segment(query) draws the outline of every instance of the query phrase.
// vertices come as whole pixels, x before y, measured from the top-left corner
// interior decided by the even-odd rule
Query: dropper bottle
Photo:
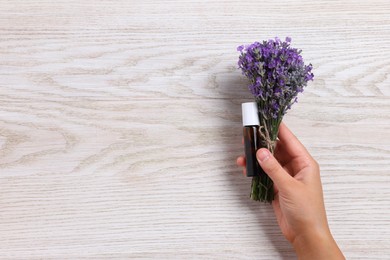
[[[248,102],[246,103],[242,103],[242,110],[243,132],[244,144],[245,148],[246,164],[246,173],[247,177],[251,177],[258,176],[263,172],[256,158],[256,154],[257,150],[261,148],[261,141],[259,131],[259,127],[260,125],[259,120],[257,102]]]

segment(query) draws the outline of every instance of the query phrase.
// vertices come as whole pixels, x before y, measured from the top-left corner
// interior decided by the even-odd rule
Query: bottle
[[[243,131],[244,143],[245,149],[246,163],[246,167],[247,177],[251,177],[258,176],[264,172],[260,166],[256,158],[256,154],[257,150],[261,148],[261,141],[259,131],[259,127],[260,125],[259,120],[257,102],[248,102],[246,103],[242,103],[242,109]]]

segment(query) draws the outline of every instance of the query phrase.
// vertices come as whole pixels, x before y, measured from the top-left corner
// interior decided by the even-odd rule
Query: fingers
[[[283,148],[292,158],[302,156],[308,156],[309,154],[305,147],[304,146],[297,138],[287,127],[284,123],[281,123],[279,128],[279,132],[278,137],[280,140],[280,144],[279,145],[283,147]]]
[[[246,160],[244,156],[239,156],[237,159],[237,165],[242,167],[246,166]]]
[[[267,149],[263,148],[257,151],[256,155],[260,165],[262,168],[273,181],[277,186],[279,190],[289,187],[292,181],[294,181],[293,177],[287,173],[271,153]]]
[[[243,167],[243,175],[246,176],[246,160],[244,156],[239,156],[237,159],[236,163],[238,164],[236,165]]]

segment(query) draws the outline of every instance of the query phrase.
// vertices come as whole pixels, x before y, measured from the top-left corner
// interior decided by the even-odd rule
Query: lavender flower
[[[313,80],[312,65],[305,65],[302,56],[300,55],[301,51],[290,46],[291,38],[287,37],[283,43],[278,37],[261,43],[257,42],[244,47],[243,44],[236,49],[241,53],[239,58],[238,65],[244,75],[250,79],[249,89],[256,99],[259,105],[260,112],[265,119],[271,118],[276,119],[282,117],[291,106],[291,105],[297,101],[297,93],[302,92],[308,81]]]
[[[246,46],[241,45],[237,49],[240,53],[238,65],[244,75],[248,77],[250,81],[249,89],[254,96],[258,106],[260,127],[259,134],[262,138],[261,145],[273,152],[275,147],[279,126],[285,113],[297,100],[297,96],[307,85],[308,81],[313,80],[312,65],[305,65],[302,56],[300,55],[301,51],[290,46],[291,38],[287,37],[283,43],[278,37],[261,43],[257,42]],[[257,176],[253,177],[250,197],[255,200],[271,202],[274,198],[273,181],[264,173]]]

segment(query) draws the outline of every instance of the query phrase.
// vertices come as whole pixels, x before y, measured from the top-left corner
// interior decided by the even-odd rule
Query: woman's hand
[[[288,128],[282,123],[279,129],[279,140],[276,147],[274,156],[265,148],[257,150],[257,158],[260,165],[273,181],[275,186],[275,199],[272,204],[279,225],[282,232],[286,238],[293,246],[297,254],[300,259],[344,259],[343,255],[339,249],[331,234],[327,221],[323,197],[319,166],[306,149]],[[244,174],[246,174],[245,169],[245,158],[241,156],[237,158],[237,165],[244,167]]]

